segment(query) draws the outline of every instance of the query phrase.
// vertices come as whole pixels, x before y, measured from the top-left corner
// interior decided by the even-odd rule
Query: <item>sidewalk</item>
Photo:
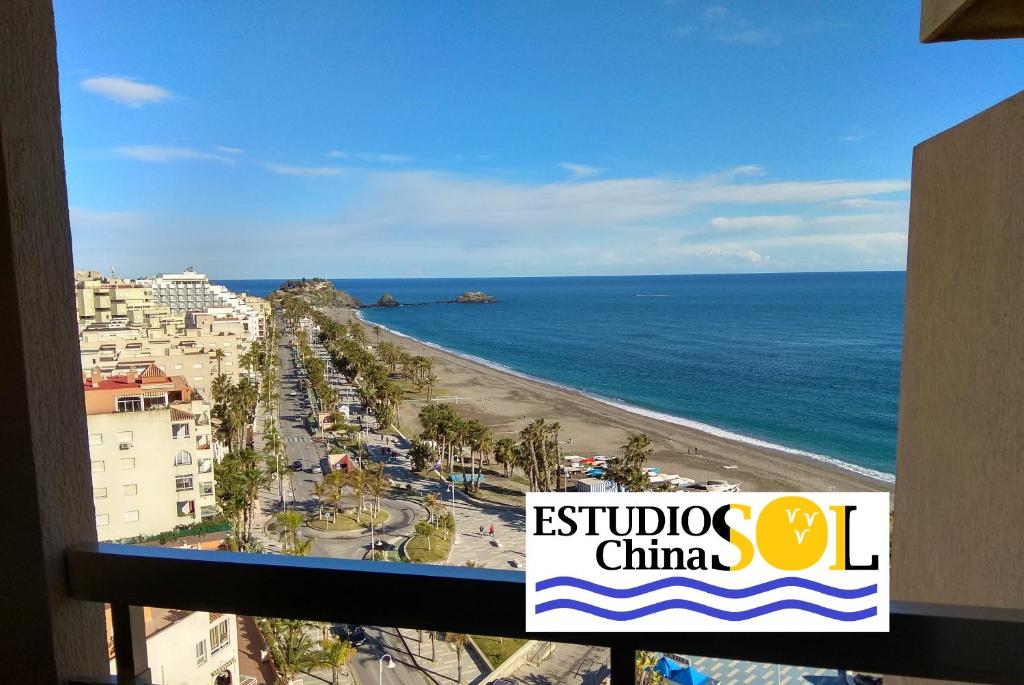
[[[454,648],[439,636],[434,639],[435,658],[431,661],[431,642],[428,630],[422,632],[423,642],[421,646],[418,639],[419,630],[411,629],[399,629],[399,633],[410,651],[416,666],[438,685],[450,685],[455,683],[470,684],[482,683],[486,681],[486,676],[489,672],[485,664],[477,660],[475,653],[467,645],[462,654],[462,679],[458,680],[458,657]],[[421,650],[421,655],[417,654],[418,646]]]

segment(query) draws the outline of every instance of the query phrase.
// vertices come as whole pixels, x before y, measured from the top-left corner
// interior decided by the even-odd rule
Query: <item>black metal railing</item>
[[[606,646],[611,650],[612,681],[617,685],[633,682],[635,651],[641,649],[745,660],[994,684],[1020,684],[1024,678],[1024,611],[931,604],[892,602],[889,633],[728,633],[603,633],[527,634],[525,630],[525,575],[519,571],[157,548],[95,543],[71,548],[67,556],[71,595],[79,600],[111,603],[118,681],[132,683],[147,670],[142,607],[147,606],[504,636]]]

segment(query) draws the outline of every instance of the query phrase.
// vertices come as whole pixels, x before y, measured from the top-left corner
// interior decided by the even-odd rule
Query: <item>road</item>
[[[304,382],[287,344],[292,336],[283,336],[279,351],[281,376],[281,396],[279,404],[279,428],[286,450],[286,464],[301,460],[303,471],[287,470],[285,477],[290,479],[293,496],[288,506],[312,513],[316,511],[317,505],[312,486],[321,479],[320,475],[309,473],[310,467],[318,464],[327,451],[321,443],[315,442],[306,427],[304,419],[310,412]],[[365,626],[367,641],[357,649],[357,654],[349,664],[358,685],[407,685],[411,683],[428,683],[425,677],[412,663],[395,629]],[[390,517],[381,534],[386,539],[401,532],[408,532],[422,514],[421,508],[403,499],[382,498],[382,506],[389,511]],[[356,538],[314,538],[313,555],[340,558],[360,558],[369,548],[367,535]],[[380,668],[380,658],[385,654],[391,655],[395,668]]]

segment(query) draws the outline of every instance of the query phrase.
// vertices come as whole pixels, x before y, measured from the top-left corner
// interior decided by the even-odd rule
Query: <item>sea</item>
[[[496,304],[439,304],[363,309],[364,319],[426,343],[514,373],[572,389],[633,412],[834,463],[891,483],[894,474],[904,295],[904,272],[578,277],[388,279],[332,279],[337,287],[370,304],[387,292],[403,304],[451,300],[466,291],[483,291],[497,298]],[[217,280],[232,290],[263,296],[280,286],[281,280]]]

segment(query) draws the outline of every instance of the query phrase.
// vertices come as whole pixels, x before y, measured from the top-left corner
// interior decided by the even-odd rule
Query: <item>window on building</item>
[[[230,636],[228,625],[228,620],[226,618],[209,630],[210,638],[210,653],[213,654],[229,644]]]
[[[119,397],[116,401],[116,412],[126,412],[141,411],[143,407],[141,397]]]
[[[146,397],[144,403],[144,408],[147,409],[166,407],[168,403],[167,396],[159,396],[157,397]]]
[[[135,458],[121,458],[120,461],[120,468],[124,470],[135,469]]]
[[[192,464],[192,456],[188,451],[182,450],[175,455],[174,460],[174,465],[177,466],[184,465],[188,465]]]
[[[193,381],[202,381],[204,377],[200,376],[193,376]]]
[[[191,475],[175,476],[176,487],[176,491],[187,491],[193,489],[193,476]]]
[[[201,495],[206,496],[213,495],[214,485],[213,481],[200,481],[200,491]]]
[[[97,526],[105,526],[109,525],[109,514],[97,514],[95,518]]]
[[[175,369],[173,370],[180,370],[184,367],[183,366],[182,364],[175,364],[173,368]]]
[[[172,439],[189,438],[190,436],[190,428],[188,423],[176,423],[172,425]]]
[[[186,501],[179,501],[177,505],[178,516],[193,516],[195,511],[194,500],[190,500]]]
[[[207,659],[206,650],[206,641],[201,639],[196,645],[196,664],[201,665],[205,663]]]
[[[105,499],[107,496],[107,488],[103,487],[99,488],[93,488],[94,494],[94,499]]]
[[[198,469],[199,473],[208,473],[212,472],[212,459],[208,458],[201,458],[198,462]]]
[[[103,461],[95,460],[91,462],[91,469],[93,473],[100,472],[105,472],[105,462]]]
[[[126,522],[135,522],[139,520],[139,511],[137,510],[124,511],[123,520]]]
[[[207,519],[214,518],[217,514],[217,507],[213,505],[205,505],[201,507],[201,519]]]
[[[192,366],[193,369],[201,369],[203,368],[203,364],[201,363],[194,363]]]
[[[123,431],[117,433],[117,441],[120,443],[131,443],[133,440],[133,431]]]
[[[102,433],[89,433],[89,444],[92,446],[98,445],[102,445],[103,441],[102,438]]]
[[[130,484],[124,484],[122,490],[123,496],[135,496],[138,492],[138,488],[137,484],[134,483]]]

